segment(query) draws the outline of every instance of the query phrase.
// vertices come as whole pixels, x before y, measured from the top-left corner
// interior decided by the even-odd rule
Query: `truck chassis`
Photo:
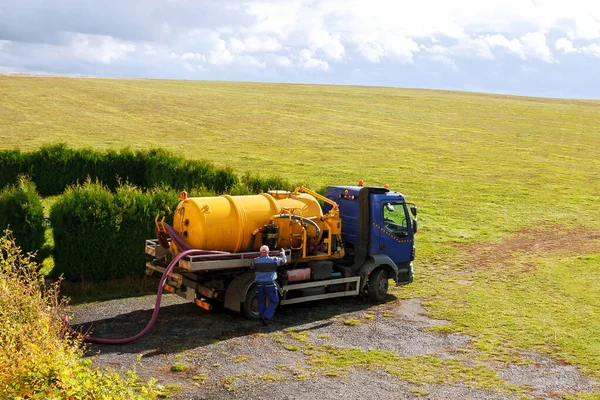
[[[196,255],[184,257],[168,276],[165,290],[191,301],[205,309],[210,310],[215,302],[223,301],[226,308],[243,313],[249,319],[258,319],[258,312],[255,293],[252,289],[254,282],[254,273],[251,268],[251,263],[259,254],[255,252]],[[297,283],[277,283],[281,305],[286,305],[325,299],[359,295],[361,276],[350,276],[345,277]],[[157,239],[148,239],[146,243],[146,254],[154,259],[146,264],[146,271],[148,275],[152,275],[156,272],[163,274],[166,268],[155,263],[169,251],[161,246]],[[218,288],[211,287],[210,281],[206,282],[202,277],[206,273],[223,278],[224,285]],[[286,251],[286,257],[291,258],[291,249]],[[282,271],[289,269],[289,265],[280,267]]]

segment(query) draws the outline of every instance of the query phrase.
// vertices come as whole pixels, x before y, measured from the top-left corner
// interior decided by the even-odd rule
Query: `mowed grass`
[[[397,297],[423,296],[429,311],[436,317],[454,321],[450,328],[477,336],[476,347],[489,357],[512,357],[516,349],[535,349],[575,364],[588,373],[600,377],[600,353],[598,268],[600,213],[600,102],[516,97],[454,92],[383,88],[154,80],[127,80],[0,76],[0,148],[34,149],[46,143],[64,142],[74,147],[147,149],[161,146],[185,157],[210,160],[219,166],[231,166],[240,173],[248,171],[265,176],[279,176],[315,188],[328,184],[354,184],[359,178],[372,185],[389,184],[419,206],[420,231],[417,235],[416,281],[393,292]],[[548,253],[499,246],[494,249],[506,257],[480,264],[469,258],[475,245],[501,243],[526,228],[549,227],[529,234],[531,241],[542,231],[546,238],[565,233],[576,238],[584,233],[586,244],[565,255],[559,251],[570,243],[556,242],[557,251]]]

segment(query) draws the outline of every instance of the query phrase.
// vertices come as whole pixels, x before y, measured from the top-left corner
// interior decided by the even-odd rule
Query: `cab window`
[[[406,235],[408,233],[408,229],[407,218],[405,209],[404,204],[385,203],[383,209],[383,217],[384,227],[388,230],[395,234],[402,236]]]

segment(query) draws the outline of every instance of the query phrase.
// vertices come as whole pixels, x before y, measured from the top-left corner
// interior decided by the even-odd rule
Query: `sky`
[[[471,91],[549,97],[600,99],[600,0],[554,0],[209,0],[0,0],[0,73],[53,74],[83,76],[363,85]]]

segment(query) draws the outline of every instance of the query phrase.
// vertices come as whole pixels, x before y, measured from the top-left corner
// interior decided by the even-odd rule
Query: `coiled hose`
[[[191,249],[180,253],[171,261],[163,273],[159,284],[155,306],[152,316],[146,327],[144,329],[134,336],[118,339],[100,338],[89,336],[84,336],[83,340],[90,343],[114,345],[131,343],[139,339],[148,333],[156,322],[158,316],[163,290],[165,284],[169,274],[178,263],[184,256],[207,254],[207,251]],[[63,318],[63,322],[65,323],[67,330],[72,333],[77,334],[69,324],[66,314]]]

